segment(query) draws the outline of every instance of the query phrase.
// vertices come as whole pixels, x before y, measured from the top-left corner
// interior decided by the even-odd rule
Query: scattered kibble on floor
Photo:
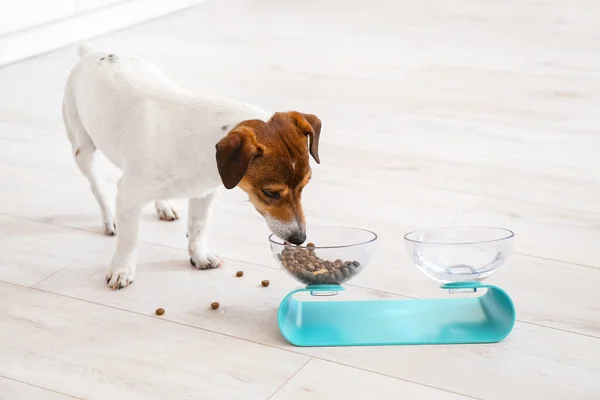
[[[165,312],[166,311],[162,308],[158,308],[159,309],[156,309],[155,313],[157,314],[155,315],[162,316]]]
[[[261,283],[263,287],[268,287],[270,283],[269,280],[263,280]]]
[[[212,304],[211,302],[211,307],[213,310],[217,310],[220,306],[219,302],[213,302]]]
[[[243,271],[239,271],[236,273],[236,277],[241,277],[245,274],[244,273]]]

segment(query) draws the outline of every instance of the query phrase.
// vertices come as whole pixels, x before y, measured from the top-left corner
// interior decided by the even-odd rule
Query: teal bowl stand
[[[509,334],[514,326],[516,317],[514,305],[507,293],[498,287],[477,282],[447,283],[440,288],[452,291],[486,292],[477,297],[464,297],[437,299],[379,300],[361,301],[316,300],[309,297],[308,301],[298,299],[297,294],[307,292],[315,296],[325,296],[344,291],[343,287],[336,285],[322,285],[310,286],[290,292],[281,302],[278,312],[279,329],[286,340],[294,345],[308,347],[329,346],[419,345],[487,343],[499,342]]]

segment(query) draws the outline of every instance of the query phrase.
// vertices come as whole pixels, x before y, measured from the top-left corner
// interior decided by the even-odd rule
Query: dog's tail
[[[89,43],[83,43],[79,45],[78,49],[78,53],[79,57],[83,58],[84,57],[89,53],[96,50],[96,48],[93,44]]]

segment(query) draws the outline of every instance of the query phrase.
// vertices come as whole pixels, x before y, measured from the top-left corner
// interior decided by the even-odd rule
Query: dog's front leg
[[[219,191],[215,191],[201,198],[189,198],[188,221],[188,234],[189,242],[188,246],[190,257],[190,263],[195,267],[199,269],[219,268],[224,262],[217,256],[207,250],[207,232],[210,215]]]
[[[139,201],[141,200],[132,194],[137,193],[130,185],[125,185],[122,179],[119,183],[116,205],[116,220],[119,231],[117,238],[117,247],[110,266],[106,275],[107,285],[113,289],[120,289],[125,287],[134,281],[137,258],[137,250],[139,239],[139,226],[142,210],[148,202]]]

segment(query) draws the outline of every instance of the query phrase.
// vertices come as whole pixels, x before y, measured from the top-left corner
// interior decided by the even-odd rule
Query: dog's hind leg
[[[136,269],[139,239],[139,227],[142,210],[150,202],[144,200],[146,197],[143,189],[137,184],[140,180],[127,173],[127,169],[125,169],[122,177],[118,184],[118,189],[116,203],[116,211],[117,223],[119,227],[116,250],[106,274],[106,281],[109,287],[113,289],[120,289],[126,287],[134,281]]]
[[[105,191],[105,183],[98,175],[95,165],[96,147],[84,127],[77,113],[69,110],[69,105],[63,102],[63,119],[66,131],[72,146],[73,154],[76,164],[89,182],[91,190],[95,197],[101,211],[105,234],[112,236],[116,234],[116,227],[113,212],[110,206]]]

